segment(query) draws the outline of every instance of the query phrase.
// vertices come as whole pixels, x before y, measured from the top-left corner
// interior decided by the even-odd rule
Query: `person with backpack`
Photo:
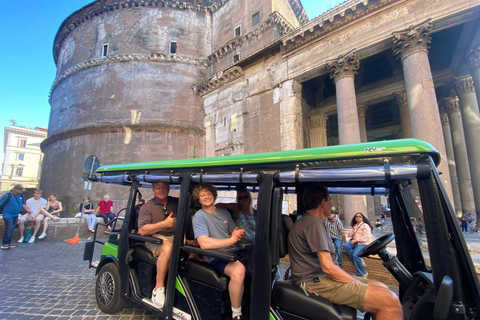
[[[5,226],[5,230],[3,238],[2,243],[1,249],[6,250],[10,248],[16,248],[15,244],[11,244],[14,229],[18,221],[18,216],[22,209],[31,214],[31,210],[27,206],[23,194],[24,189],[22,185],[18,184],[12,188],[10,192],[4,195],[0,200],[0,206]]]

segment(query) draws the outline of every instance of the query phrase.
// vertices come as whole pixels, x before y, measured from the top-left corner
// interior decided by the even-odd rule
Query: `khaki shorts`
[[[315,294],[324,298],[335,304],[346,305],[364,312],[364,300],[368,279],[354,277],[363,283],[360,284],[356,283],[343,283],[337,282],[325,275],[322,276],[318,277],[319,282],[310,281],[302,284],[301,287],[310,295],[315,295]]]
[[[145,242],[145,244],[146,248],[150,250],[155,257],[158,256],[156,252],[156,249],[162,244],[156,244],[148,242]],[[161,239],[172,242],[173,244],[174,237],[173,235],[169,236],[166,236],[158,234],[151,235],[156,238]]]

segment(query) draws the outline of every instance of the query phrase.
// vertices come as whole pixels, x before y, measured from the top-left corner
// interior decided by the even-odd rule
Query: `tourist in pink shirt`
[[[115,218],[115,216],[112,211],[113,203],[110,199],[109,195],[104,195],[103,200],[99,202],[97,207],[96,212],[98,216],[103,218],[105,223],[106,224],[107,224]],[[110,224],[105,232],[105,233],[109,233],[111,232],[111,228]]]
[[[369,220],[361,213],[357,212],[354,216],[351,222],[352,231],[349,232],[348,236],[351,240],[344,244],[344,248],[347,253],[353,261],[355,265],[358,275],[365,278],[369,275],[366,271],[363,260],[359,256],[358,258],[358,253],[369,244],[372,240],[372,233],[373,227]]]

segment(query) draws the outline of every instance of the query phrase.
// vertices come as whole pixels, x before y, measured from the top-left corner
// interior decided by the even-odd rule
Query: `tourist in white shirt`
[[[47,207],[47,200],[41,197],[43,192],[39,189],[34,190],[34,196],[26,201],[26,205],[31,211],[31,213],[27,213],[19,217],[19,224],[20,238],[17,242],[21,243],[23,242],[25,233],[25,222],[32,221],[34,220],[34,216],[43,208]],[[35,226],[36,229],[39,229],[41,221],[36,221]]]

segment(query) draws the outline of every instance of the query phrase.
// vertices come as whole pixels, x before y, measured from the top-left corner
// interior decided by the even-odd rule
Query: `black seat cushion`
[[[133,250],[132,255],[133,259],[147,263],[155,266],[157,261],[157,257],[155,257],[149,249],[147,249],[144,243],[135,243],[133,246]]]
[[[218,271],[212,266],[208,262],[193,259],[189,259],[185,265],[185,275],[191,279],[208,285],[221,290],[227,290],[228,286],[229,278]]]
[[[325,299],[317,296],[306,296],[303,290],[289,279],[288,281],[279,281],[275,282],[272,296],[276,306],[282,310],[309,319],[325,319],[332,320],[336,319],[341,320],[356,319],[356,309],[346,306],[338,305],[334,305]]]

